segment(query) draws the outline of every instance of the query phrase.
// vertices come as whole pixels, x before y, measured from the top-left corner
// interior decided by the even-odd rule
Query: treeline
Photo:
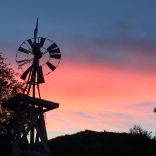
[[[117,133],[109,132],[103,131],[105,132],[97,132],[86,130],[87,131],[80,132],[72,135],[68,135],[60,137],[58,137],[49,141],[50,146],[53,153],[53,156],[66,156],[64,155],[71,156],[153,156],[156,152],[156,143],[155,138],[150,138],[145,135],[140,134],[124,133]]]

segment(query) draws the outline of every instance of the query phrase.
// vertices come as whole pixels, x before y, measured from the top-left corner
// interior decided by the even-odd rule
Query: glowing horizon
[[[58,132],[58,134],[64,134],[78,131],[88,129],[96,130],[101,131],[105,130],[122,131],[127,131],[135,124],[139,124],[149,130],[154,130],[154,116],[153,109],[156,103],[155,100],[155,96],[156,90],[154,84],[156,84],[156,75],[145,75],[137,73],[127,72],[127,70],[115,68],[111,70],[109,66],[103,66],[103,67],[96,65],[96,67],[90,68],[90,65],[85,65],[70,63],[65,63],[56,72],[51,75],[49,75],[46,82],[42,88],[43,97],[49,100],[60,103],[60,108],[51,112],[47,113],[47,127],[48,131]],[[48,84],[53,84],[50,88]],[[150,123],[152,127],[147,127]],[[55,125],[53,128],[53,124]]]

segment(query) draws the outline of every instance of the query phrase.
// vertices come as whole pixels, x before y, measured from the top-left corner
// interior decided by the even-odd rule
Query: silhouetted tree
[[[1,107],[2,102],[13,96],[22,91],[22,89],[23,83],[18,82],[16,79],[16,75],[17,75],[12,68],[9,67],[9,64],[6,63],[6,59],[2,57],[2,55],[0,52],[0,145],[2,150],[3,148],[4,152],[6,147],[9,142],[8,140],[11,139],[10,134],[9,128],[10,122],[12,116],[12,112],[5,109]],[[3,155],[2,152],[1,154]]]
[[[151,139],[151,136],[152,132],[147,132],[149,131],[142,129],[144,128],[140,128],[142,127],[138,125],[134,125],[132,129],[131,127],[129,130],[130,133],[135,135],[136,134],[144,136],[150,139]]]
[[[16,74],[13,69],[8,66],[10,65],[5,62],[6,59],[2,57],[2,55],[0,52],[0,102],[2,102],[15,95],[20,92],[21,92],[23,84],[17,81],[16,76],[17,76],[17,72]]]

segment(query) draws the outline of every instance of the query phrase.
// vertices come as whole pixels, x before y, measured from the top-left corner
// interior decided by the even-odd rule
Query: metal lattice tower
[[[51,151],[48,145],[46,129],[44,117],[44,113],[48,111],[59,107],[59,104],[41,99],[40,90],[40,84],[45,82],[44,76],[50,73],[55,70],[59,63],[61,58],[60,48],[52,41],[48,39],[41,37],[37,37],[38,29],[38,20],[37,18],[36,26],[34,32],[34,38],[26,40],[21,44],[16,55],[16,60],[20,68],[25,72],[21,75],[21,79],[25,80],[26,84],[22,94],[18,94],[10,99],[4,102],[2,106],[13,111],[13,116],[11,130],[12,138],[12,151],[11,155],[14,156],[28,155],[35,156],[47,156],[51,155]]]

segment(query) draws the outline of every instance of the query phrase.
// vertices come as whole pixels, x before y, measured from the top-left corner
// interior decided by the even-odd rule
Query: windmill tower
[[[40,88],[40,84],[45,83],[44,76],[49,74],[54,71],[59,64],[61,57],[60,49],[54,42],[46,38],[42,37],[37,37],[38,29],[38,20],[37,18],[36,26],[34,30],[34,37],[30,39],[24,41],[20,46],[17,52],[16,57],[16,61],[19,66],[19,68],[23,70],[23,74],[21,75],[21,79],[25,80],[26,84],[22,94],[18,94],[10,99],[4,102],[2,106],[14,112],[13,115],[11,130],[12,138],[12,151],[11,155],[14,156],[26,155],[35,156],[48,156],[52,154],[48,145],[47,136],[44,117],[44,113],[51,110],[59,107],[59,104],[41,99]]]

